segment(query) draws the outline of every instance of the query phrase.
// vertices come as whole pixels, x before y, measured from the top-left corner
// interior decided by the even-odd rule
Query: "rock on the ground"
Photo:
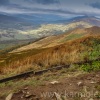
[[[92,81],[89,83],[94,84],[97,82]]]
[[[49,83],[53,84],[58,84],[60,82],[56,81],[53,81]]]
[[[10,93],[6,98],[5,100],[11,100],[13,95],[13,93]]]
[[[82,82],[78,82],[77,84],[78,86],[82,86],[84,84]]]

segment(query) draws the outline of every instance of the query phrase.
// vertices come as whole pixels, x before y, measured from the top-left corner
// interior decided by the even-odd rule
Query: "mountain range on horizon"
[[[100,19],[96,17],[92,16],[80,16],[69,19],[65,18],[60,18],[59,16],[54,22],[54,20],[52,17],[51,20],[47,18],[45,21],[45,17],[46,17],[48,16],[43,17],[43,15],[39,19],[39,16],[30,16],[26,15],[28,16],[21,15],[17,16],[19,15],[14,16],[16,15],[8,15],[0,14],[0,41],[15,40],[20,40],[31,39],[35,39],[48,36],[53,35],[61,34],[67,31],[74,30],[72,29],[79,28],[86,28],[94,26],[100,26]],[[57,17],[58,16],[55,16],[53,17]]]
[[[82,20],[85,21],[90,22],[91,23],[96,25],[94,26],[99,25],[100,26],[100,24],[98,24],[98,22],[100,19],[100,18],[98,18],[94,16],[89,16],[87,15],[74,17],[72,18],[68,18],[55,15],[54,17],[54,15],[50,15],[46,14],[47,15],[41,14],[35,14],[31,15],[17,14],[13,15],[9,14],[0,14],[0,23],[7,23],[8,25],[8,21],[9,22],[13,24],[13,22],[16,22],[17,25],[17,21],[18,22],[22,23],[20,22],[26,22],[28,25],[29,23],[33,25],[36,24],[34,25],[49,24],[54,24],[59,23],[57,24],[62,23],[62,24],[65,23],[67,24],[72,22],[79,21],[79,20],[82,21]],[[93,20],[97,22],[93,23]]]

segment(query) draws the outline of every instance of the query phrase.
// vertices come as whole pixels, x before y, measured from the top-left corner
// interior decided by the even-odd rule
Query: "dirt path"
[[[42,85],[34,87],[32,86],[25,86],[21,88],[18,92],[13,94],[13,96],[11,100],[100,100],[100,72],[95,72],[97,73],[89,73],[84,75],[80,75],[76,77],[64,78],[50,82],[49,81]],[[60,99],[58,98],[59,96],[60,98]]]

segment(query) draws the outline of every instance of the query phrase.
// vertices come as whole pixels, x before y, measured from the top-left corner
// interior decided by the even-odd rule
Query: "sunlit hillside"
[[[56,35],[55,37],[55,35],[44,38],[39,41],[35,42],[30,44],[17,49],[16,49],[13,51],[11,52],[18,52],[31,49],[35,48],[39,48],[38,49],[51,47],[62,44],[68,41],[75,40],[75,39],[83,37],[87,35],[99,35],[100,33],[100,27],[92,26],[94,27],[82,29],[83,28],[77,28],[68,32],[63,33],[65,34]]]
[[[27,50],[20,52],[16,53],[10,53],[2,54],[0,57],[0,70],[2,74],[13,73],[19,73],[24,72],[29,70],[33,70],[42,69],[58,65],[65,65],[75,63],[82,61],[86,61],[95,59],[99,57],[100,57],[100,35],[98,34],[92,34],[86,33],[89,31],[86,31],[85,35],[80,36],[80,35],[75,33],[75,35],[73,34],[69,34],[66,38],[64,37],[63,41],[60,40],[57,45],[53,45],[52,47],[38,49],[38,48]],[[57,36],[62,39],[62,36],[65,36],[65,34]],[[47,39],[43,39],[45,40],[40,43],[45,43]],[[52,36],[52,37],[54,41],[55,36]],[[95,27],[92,27],[91,29],[93,31],[92,29],[95,29]],[[91,33],[90,29],[85,29],[85,30],[89,30]],[[97,33],[100,31],[94,31],[97,32]],[[40,39],[39,43],[41,41]],[[98,29],[97,27],[96,29]],[[61,45],[60,43],[61,41]],[[49,42],[49,39],[48,40]],[[58,39],[57,40],[58,42]],[[38,46],[38,43],[37,44]]]

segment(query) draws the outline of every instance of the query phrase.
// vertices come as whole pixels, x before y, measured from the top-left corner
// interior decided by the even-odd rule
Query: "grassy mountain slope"
[[[5,74],[14,73],[12,74],[23,72],[25,71],[34,69],[35,70],[42,69],[58,65],[76,63],[74,62],[86,61],[98,58],[99,56],[100,58],[100,35],[97,36],[93,35],[87,35],[89,36],[82,37],[78,39],[73,40],[66,42],[63,44],[56,46],[48,48],[40,49],[33,49],[21,52],[15,53],[8,53],[0,56],[0,72]],[[99,64],[100,66],[100,62],[96,62]]]
[[[99,100],[100,98],[100,61],[94,61],[90,63],[83,63],[82,65],[72,64],[73,62],[88,61],[93,59],[100,58],[100,35],[95,35],[91,34],[77,39],[66,42],[63,44],[49,48],[41,49],[34,49],[12,54],[5,54],[1,56],[0,57],[0,78],[7,77],[19,73],[30,70],[34,70],[45,69],[49,67],[60,65],[64,65],[71,64],[69,68],[63,68],[62,70],[58,70],[48,71],[48,72],[41,75],[33,76],[28,77],[30,78],[25,78],[12,81],[2,84],[0,84],[0,100],[4,100],[10,93],[14,93],[12,98],[13,100],[17,100],[20,98],[26,99],[28,95],[30,100],[32,97],[34,100],[38,98],[41,100],[49,100],[53,99],[49,96],[46,97],[44,96],[41,97],[41,93],[47,93],[47,91],[51,93],[51,91],[53,92],[57,91],[57,93],[64,93],[60,95],[62,99],[60,100],[66,100],[65,93],[71,93],[71,95],[67,97],[68,100],[85,100],[89,98],[89,96],[83,96],[83,92],[84,94],[91,93],[96,93],[96,95],[92,97],[94,98],[92,99]],[[76,96],[76,93],[81,93],[81,97],[80,95]],[[72,96],[72,91],[74,93],[75,91],[75,96]],[[57,99],[54,94],[53,98],[56,100]]]
[[[92,35],[96,35],[100,34],[100,27],[94,26],[90,28],[81,29],[83,28],[78,28],[66,33],[55,36],[50,36],[45,38],[41,40],[28,45],[24,46],[13,51],[11,52],[18,52],[30,49],[36,48],[40,49],[38,48],[46,48],[51,47],[62,44],[65,42],[76,39],[82,37],[83,37],[90,34]]]

